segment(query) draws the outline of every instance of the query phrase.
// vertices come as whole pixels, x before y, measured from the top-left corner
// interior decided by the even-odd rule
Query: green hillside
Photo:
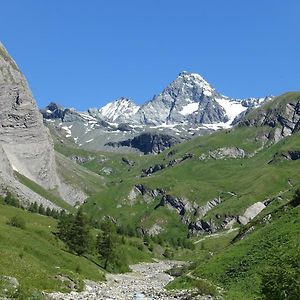
[[[295,280],[295,284],[299,284],[297,277],[299,274],[299,264],[295,265],[299,253],[300,245],[299,228],[300,206],[294,207],[290,205],[285,205],[257,219],[241,230],[239,234],[234,238],[229,235],[227,241],[222,241],[222,236],[214,238],[213,248],[210,244],[211,241],[207,239],[198,244],[198,249],[207,249],[202,251],[207,255],[197,256],[195,261],[190,270],[170,284],[170,288],[178,288],[191,287],[195,286],[198,280],[207,280],[215,286],[221,288],[224,299],[244,299],[261,299],[261,291],[264,285],[262,281],[264,277],[276,272],[277,276],[282,276],[282,282],[276,282],[279,288],[274,285],[274,290],[278,288],[277,293],[280,288],[284,294],[284,285],[288,292],[292,289],[292,281]],[[294,296],[286,297],[278,295],[278,299],[298,299]],[[220,244],[224,247],[220,249],[216,248],[216,244]],[[291,279],[288,274],[294,278],[291,282],[287,283]]]
[[[111,181],[107,189],[91,197],[85,206],[86,211],[95,216],[110,215],[121,221],[128,222],[128,214],[132,215],[129,222],[137,223],[143,220],[142,216],[147,216],[147,220],[152,219],[153,224],[163,219],[166,227],[168,222],[174,222],[176,218],[180,223],[178,214],[172,212],[171,219],[159,217],[159,211],[165,208],[154,209],[161,199],[155,199],[149,205],[140,200],[133,204],[128,204],[127,198],[134,185],[141,184],[151,189],[165,189],[168,194],[186,199],[190,202],[202,205],[216,197],[221,197],[223,202],[207,213],[205,219],[215,218],[215,215],[240,215],[253,203],[271,198],[276,198],[280,193],[283,198],[299,185],[300,177],[298,170],[300,166],[300,161],[281,160],[271,163],[274,156],[289,149],[297,149],[300,145],[299,133],[295,134],[268,148],[261,150],[261,142],[254,142],[257,131],[253,128],[238,128],[227,132],[222,132],[206,137],[200,137],[171,149],[177,153],[171,159],[176,159],[188,152],[194,155],[191,159],[184,161],[173,167],[166,168],[148,177],[138,178],[136,173],[142,174],[142,169],[153,164],[153,157],[141,163],[130,171],[126,173],[126,177],[119,181]],[[216,160],[212,159],[198,160],[201,154],[206,154],[211,150],[223,147],[236,147],[240,147],[248,153],[259,150],[257,154],[252,157]],[[155,157],[155,163],[165,163],[168,151]]]
[[[0,274],[8,276],[16,277],[20,284],[20,299],[29,299],[30,295],[36,291],[51,291],[55,290],[68,291],[69,287],[58,279],[57,275],[61,275],[71,278],[69,279],[82,288],[82,279],[87,278],[94,280],[104,280],[104,272],[95,264],[84,257],[80,257],[72,254],[67,251],[63,243],[55,236],[57,221],[52,218],[36,214],[30,213],[21,209],[4,205],[0,205],[0,244]],[[25,223],[25,229],[10,226],[7,223],[11,218],[16,216],[23,219]]]

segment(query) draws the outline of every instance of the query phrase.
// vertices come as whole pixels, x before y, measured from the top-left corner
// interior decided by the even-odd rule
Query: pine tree
[[[43,205],[44,204],[40,204],[38,208],[38,213],[42,215],[45,215],[45,209]]]
[[[113,263],[117,260],[116,245],[116,229],[114,224],[109,220],[108,220],[103,223],[101,227],[102,231],[97,237],[97,250],[101,258],[103,259],[104,263],[104,269],[107,269],[108,263]]]
[[[71,214],[60,213],[58,224],[57,226],[58,232],[58,237],[63,241],[68,244],[69,239],[70,240],[72,232],[72,228],[74,221],[74,216]]]
[[[36,213],[38,213],[38,206],[37,202],[33,202],[35,203],[31,203],[28,210],[31,212]]]
[[[71,250],[75,252],[79,255],[83,255],[83,254],[88,252],[90,241],[89,227],[88,222],[85,215],[83,214],[82,209],[79,209],[76,215],[73,223],[70,230],[70,235],[68,238],[67,243],[70,249]]]

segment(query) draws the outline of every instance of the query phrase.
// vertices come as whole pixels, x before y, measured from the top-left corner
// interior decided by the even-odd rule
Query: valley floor
[[[130,266],[132,272],[123,274],[107,274],[107,282],[101,282],[97,283],[92,281],[87,281],[85,290],[82,292],[72,292],[68,294],[60,293],[53,293],[50,295],[51,299],[62,300],[80,300],[87,299],[91,300],[96,299],[101,300],[116,299],[125,300],[133,299],[140,300],[159,299],[163,300],[176,299],[185,299],[184,293],[182,292],[178,294],[172,294],[164,289],[164,286],[174,279],[171,276],[164,272],[176,265],[181,264],[180,262],[172,261],[158,261],[160,262],[148,263],[142,263]]]

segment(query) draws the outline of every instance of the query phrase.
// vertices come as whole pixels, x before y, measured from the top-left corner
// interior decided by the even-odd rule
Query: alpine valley
[[[23,75],[2,44],[0,44],[0,239],[0,299],[7,299],[258,299],[299,299],[300,289],[300,221],[300,131],[300,92],[291,92],[278,96],[265,96],[261,98],[234,99],[222,95],[198,74],[183,72],[158,95],[140,106],[124,96],[100,108],[90,108],[82,112],[52,102],[45,108],[39,110]]]

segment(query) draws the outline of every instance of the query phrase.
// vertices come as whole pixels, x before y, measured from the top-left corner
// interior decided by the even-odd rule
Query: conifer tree
[[[44,215],[45,215],[45,209],[43,205],[44,204],[40,204],[38,208],[38,213]]]
[[[74,221],[70,229],[70,235],[68,238],[67,243],[70,249],[71,250],[75,252],[79,255],[82,255],[88,252],[90,241],[89,225],[86,216],[83,214],[82,209],[79,209],[74,219]]]
[[[115,226],[110,220],[106,220],[102,225],[101,227],[102,231],[97,237],[97,250],[99,254],[99,256],[103,259],[104,263],[104,269],[107,269],[108,263],[114,264],[113,263],[117,260],[116,245],[116,230]]]

